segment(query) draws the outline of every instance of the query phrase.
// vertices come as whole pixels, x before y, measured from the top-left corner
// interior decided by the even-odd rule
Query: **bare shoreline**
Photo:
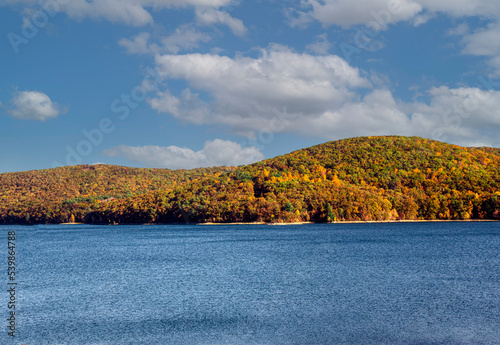
[[[315,224],[352,224],[375,223],[402,223],[425,222],[500,222],[500,220],[490,219],[471,219],[467,220],[393,220],[371,221],[337,221],[325,223],[303,222],[274,222],[270,223],[262,222],[243,222],[215,223],[211,222],[203,223],[194,223],[197,225],[292,225]]]
[[[319,224],[357,224],[380,223],[406,223],[429,222],[500,222],[500,220],[492,219],[469,219],[467,220],[392,220],[370,221],[337,221],[325,223],[317,223],[304,221],[302,222],[234,222],[216,223],[212,222],[200,223],[190,223],[186,224],[180,223],[150,223],[136,224],[132,223],[116,224],[100,224],[82,223],[78,222],[72,223],[68,222],[64,223],[59,223],[56,225],[208,225],[206,226],[215,225],[266,225],[279,226],[296,225]]]

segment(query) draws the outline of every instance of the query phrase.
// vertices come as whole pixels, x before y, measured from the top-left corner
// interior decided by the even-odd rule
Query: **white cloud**
[[[429,103],[419,103],[409,104],[408,110],[412,112],[412,132],[417,135],[431,135],[436,139],[455,143],[466,146],[475,144],[479,139],[483,143],[490,145],[499,145],[500,139],[500,91],[486,91],[475,88],[459,88],[453,89],[444,86],[437,88],[432,88],[427,92],[431,96]]]
[[[302,5],[306,6],[306,12],[300,12],[296,20],[302,24],[307,23],[307,19],[314,18],[326,26],[337,25],[345,28],[357,25],[367,24],[370,29],[377,31],[385,29],[390,25],[402,21],[410,21],[415,26],[422,25],[439,13],[456,18],[479,17],[483,19],[488,19],[492,22],[486,27],[469,34],[469,29],[466,23],[448,31],[448,35],[465,35],[463,40],[464,48],[463,53],[472,55],[489,57],[488,63],[493,68],[495,76],[500,76],[500,27],[500,8],[498,0],[373,0],[305,0]],[[296,24],[292,20],[292,25]]]
[[[119,45],[125,48],[129,54],[154,54],[158,52],[159,48],[158,46],[151,46],[149,43],[150,37],[150,33],[144,32],[135,36],[131,39],[123,38],[119,40]]]
[[[140,147],[120,146],[103,151],[103,155],[112,157],[121,156],[132,161],[140,163],[144,163],[151,167],[175,169],[190,169],[200,167],[225,166],[233,166],[250,164],[260,160],[265,159],[263,155],[256,147],[242,147],[237,143],[225,140],[215,139],[216,140],[206,142],[203,149],[199,151],[194,151],[188,148],[183,148],[175,146],[162,147],[158,146],[144,146]]]
[[[268,123],[275,109],[281,109],[286,106],[291,117],[319,114],[329,109],[338,108],[348,100],[356,97],[354,89],[371,87],[371,83],[361,75],[359,70],[350,66],[346,61],[336,55],[314,56],[307,54],[299,54],[280,46],[273,46],[263,51],[259,58],[239,56],[234,58],[208,54],[167,55],[156,57],[159,72],[165,79],[180,79],[187,80],[191,88],[204,93],[211,102],[207,104],[196,97],[197,107],[187,105],[185,100],[194,101],[186,96],[194,93],[186,91],[179,99],[168,92],[159,93],[155,98],[149,100],[151,105],[160,112],[166,112],[195,123],[223,123],[237,130],[259,130]],[[181,110],[193,108],[203,109],[196,114],[192,111],[186,112]]]
[[[17,93],[11,102],[14,107],[7,112],[12,116],[17,118],[44,121],[51,118],[55,118],[67,110],[61,108],[57,103],[52,102],[49,96],[41,92],[35,91],[23,91]]]
[[[440,12],[455,17],[482,16],[492,18],[498,18],[500,11],[497,0],[438,0],[440,1],[432,0],[414,0],[427,10],[435,13]]]
[[[189,122],[200,124],[224,124],[241,134],[256,138],[258,131],[271,128],[276,122],[276,111],[286,107],[286,112],[281,115],[283,131],[324,138],[328,140],[363,135],[417,135],[465,145],[471,145],[478,142],[498,144],[500,128],[500,92],[488,92],[473,88],[434,88],[425,92],[429,102],[404,103],[395,99],[387,87],[388,83],[375,73],[369,79],[338,56],[333,55],[319,56],[299,54],[280,46],[274,46],[262,51],[261,57],[255,58],[240,56],[233,58],[209,54],[165,55],[156,58],[160,75],[167,79],[181,79],[188,82],[190,88],[178,96],[165,89],[149,100],[153,108]]]
[[[321,1],[313,0],[306,0],[305,3],[311,8],[310,15],[325,25],[337,25],[345,27],[372,22],[378,23],[378,27],[383,26],[400,21],[411,19],[422,10],[422,6],[415,1],[407,0],[326,0]]]
[[[228,13],[223,11],[219,11],[214,9],[202,8],[197,8],[196,13],[197,21],[202,24],[207,25],[221,24],[226,25],[230,28],[235,35],[239,36],[243,36],[246,34],[247,30],[242,21],[238,19],[234,18]]]
[[[128,25],[137,26],[141,26],[154,23],[152,16],[148,9],[181,8],[189,7],[218,8],[229,5],[233,0],[96,0],[92,1],[82,0],[49,0],[45,2],[53,11],[66,13],[69,17],[79,19],[88,17],[97,19],[101,18],[114,22],[120,22]],[[3,4],[7,5],[12,4],[20,4],[34,7],[39,6],[39,0],[4,0]]]
[[[211,121],[210,117],[211,113],[209,105],[200,99],[198,94],[193,94],[190,89],[185,89],[182,93],[180,98],[178,98],[173,95],[167,90],[163,92],[159,91],[157,94],[156,98],[151,98],[147,100],[151,107],[161,113],[168,113],[185,121],[200,125]]]
[[[400,110],[390,91],[383,89],[379,90],[375,90],[367,95],[361,100],[357,102],[348,102],[336,109],[327,110],[318,116],[303,116],[292,124],[290,128],[297,132],[307,135],[319,136],[330,139],[337,138],[344,138],[365,135],[379,135],[396,134],[405,135],[411,133],[410,123],[409,119],[404,112]]]
[[[190,50],[194,48],[198,48],[200,42],[207,42],[211,40],[210,36],[195,29],[191,27],[187,26],[182,26],[177,28],[173,34],[169,36],[162,39],[161,41],[166,52],[171,53],[177,54],[181,50]]]
[[[117,0],[105,0],[89,2],[85,1],[76,1],[72,0],[65,5],[63,7],[70,17],[81,18],[87,17],[96,18],[103,18],[113,22],[122,22],[129,25],[136,26],[141,26],[154,23],[152,15],[141,4],[130,2],[125,2]]]
[[[414,18],[413,23],[414,26],[417,27],[426,23],[435,16],[431,13],[425,13],[427,14],[418,15]]]
[[[496,76],[500,76],[500,22],[489,24],[485,29],[480,29],[475,32],[465,35],[463,39],[464,48],[462,52],[466,54],[478,56],[484,56],[489,57],[489,65],[494,68],[494,73]]]
[[[298,28],[305,29],[309,24],[315,20],[311,12],[306,12],[302,11],[299,9],[290,7],[285,10],[285,14],[287,21],[288,25],[293,28],[297,27]]]
[[[423,24],[436,13],[441,13],[455,17],[459,17],[482,16],[487,18],[496,19],[500,19],[500,7],[497,0],[381,0],[307,0],[303,2],[310,10],[302,13],[302,15],[311,16],[325,25],[338,25],[344,27],[349,27],[355,25],[366,24],[373,21],[379,24],[392,24],[401,21],[411,20],[417,26]]]
[[[495,24],[490,24],[487,28],[479,30],[464,37],[463,41],[465,45],[463,52],[467,54],[474,55],[492,56],[500,54],[500,23],[493,23]]]
[[[317,40],[311,44],[307,45],[307,49],[315,53],[322,55],[328,55],[329,50],[332,48],[332,45],[328,40],[327,34],[325,33],[317,36]]]
[[[181,26],[174,31],[174,33],[166,37],[160,39],[160,44],[150,42],[151,40],[151,34],[146,32],[141,33],[129,39],[123,38],[119,41],[119,45],[123,46],[129,54],[154,54],[169,53],[176,54],[181,50],[190,50],[199,47],[199,42],[207,42],[211,40],[210,36],[208,34],[201,32],[190,26]]]
[[[366,135],[415,135],[453,143],[465,146],[485,145],[492,146],[500,146],[500,91],[484,91],[477,88],[459,88],[453,89],[444,86],[428,90],[429,102],[417,102],[404,104],[396,101],[387,89],[375,90],[357,102],[349,102],[337,109],[326,111],[318,116],[302,117],[291,123],[288,129],[307,135],[319,136],[329,139],[335,139]]]

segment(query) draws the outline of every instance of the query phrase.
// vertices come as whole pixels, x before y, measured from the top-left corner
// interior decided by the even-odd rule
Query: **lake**
[[[405,223],[338,224],[275,226],[268,225],[154,226],[90,226],[84,225],[0,226],[2,269],[2,311],[1,344],[55,345],[60,344],[181,344],[185,345],[282,344],[398,344],[425,345],[500,344],[500,222],[419,222]],[[16,231],[16,339],[7,336],[7,240],[9,231]]]

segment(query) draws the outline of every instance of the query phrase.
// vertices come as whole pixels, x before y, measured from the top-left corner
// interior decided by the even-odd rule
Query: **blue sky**
[[[465,146],[500,146],[500,3],[496,0],[284,0],[241,1],[225,0],[3,0],[0,6],[0,172],[41,169],[67,165],[101,163],[143,167],[180,168],[246,164],[331,140],[368,135],[415,135]]]

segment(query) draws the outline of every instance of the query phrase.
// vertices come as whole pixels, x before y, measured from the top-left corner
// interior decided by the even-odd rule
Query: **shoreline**
[[[348,223],[401,223],[422,222],[499,222],[500,220],[492,219],[466,219],[468,220],[453,219],[447,220],[435,219],[433,220],[393,220],[371,221],[342,221],[330,222],[333,223],[339,224]]]
[[[338,221],[322,223],[317,223],[308,221],[298,222],[236,222],[216,223],[212,222],[202,223],[136,223],[110,224],[97,224],[76,222],[74,223],[68,222],[64,223],[44,224],[0,224],[1,226],[18,225],[34,226],[35,225],[100,225],[98,226],[104,225],[108,226],[127,225],[127,226],[134,225],[201,225],[205,226],[228,225],[264,225],[279,226],[298,225],[321,224],[352,224],[385,223],[412,223],[433,222],[437,223],[442,222],[500,222],[500,219],[478,219],[458,220],[397,220],[363,221]]]
[[[293,225],[314,224],[321,224],[323,223],[305,222],[275,222],[271,223],[263,222],[239,222],[219,223],[208,222],[206,223],[193,223],[196,225]]]
[[[500,220],[492,219],[469,219],[467,220],[391,220],[369,221],[338,221],[322,223],[306,222],[277,222],[273,223],[259,222],[251,222],[217,223],[194,223],[194,225],[271,225],[275,226],[286,225],[295,225],[318,224],[353,224],[376,223],[401,223],[424,222],[500,222]]]

